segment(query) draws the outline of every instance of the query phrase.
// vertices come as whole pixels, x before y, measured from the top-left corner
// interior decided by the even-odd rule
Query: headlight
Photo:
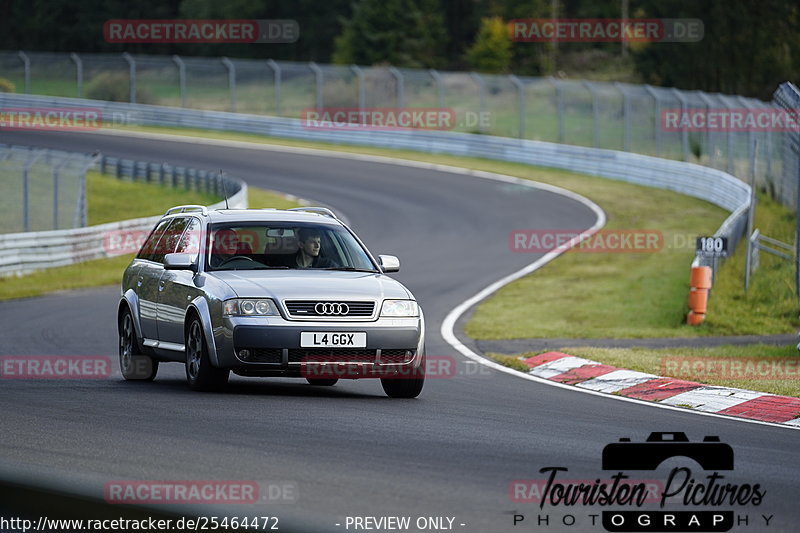
[[[231,299],[225,301],[223,315],[226,316],[278,316],[279,312],[274,302],[270,299]]]
[[[384,300],[381,311],[381,316],[398,317],[414,317],[419,316],[419,311],[417,302],[410,300]]]

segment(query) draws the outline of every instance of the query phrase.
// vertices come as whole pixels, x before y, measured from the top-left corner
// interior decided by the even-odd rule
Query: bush
[[[86,87],[86,97],[90,99],[119,102],[130,102],[130,83],[128,73],[110,72],[105,72],[96,76]],[[153,99],[149,93],[137,87],[136,98],[136,103],[152,103]]]
[[[470,66],[479,71],[489,73],[502,73],[508,70],[512,57],[511,43],[506,25],[500,17],[482,18],[481,26],[475,41],[467,51],[465,57]]]
[[[10,81],[4,78],[0,78],[0,92],[7,92],[12,93],[16,92],[16,88],[14,84]]]

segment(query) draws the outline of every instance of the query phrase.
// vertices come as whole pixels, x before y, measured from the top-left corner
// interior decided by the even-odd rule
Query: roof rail
[[[164,216],[165,216],[177,213],[194,212],[200,211],[203,215],[207,215],[208,211],[206,206],[198,205],[191,205],[186,205],[176,206],[168,209]]]
[[[290,211],[301,211],[319,214],[325,216],[338,220],[339,220],[335,213],[330,209],[325,207],[315,206],[308,206],[304,207],[300,207],[287,209]]]

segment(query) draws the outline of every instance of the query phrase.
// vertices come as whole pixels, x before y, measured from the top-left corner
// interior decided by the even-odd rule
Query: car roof
[[[315,223],[320,224],[340,226],[341,222],[337,219],[327,215],[311,212],[267,208],[263,209],[226,209],[208,210],[205,216],[198,212],[172,213],[164,218],[170,218],[179,216],[196,215],[208,219],[211,224],[218,223],[279,222]]]

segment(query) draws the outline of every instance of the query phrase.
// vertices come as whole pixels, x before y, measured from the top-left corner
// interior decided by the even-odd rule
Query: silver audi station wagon
[[[129,380],[154,380],[160,362],[184,362],[189,386],[197,390],[217,390],[225,387],[231,371],[240,376],[305,378],[311,385],[332,386],[340,379],[380,378],[384,390],[390,397],[413,398],[421,393],[425,376],[424,316],[411,291],[385,274],[400,270],[397,257],[385,255],[373,256],[355,234],[327,208],[209,210],[201,205],[172,207],[157,224],[124,274],[118,311],[119,351],[122,376]]]

